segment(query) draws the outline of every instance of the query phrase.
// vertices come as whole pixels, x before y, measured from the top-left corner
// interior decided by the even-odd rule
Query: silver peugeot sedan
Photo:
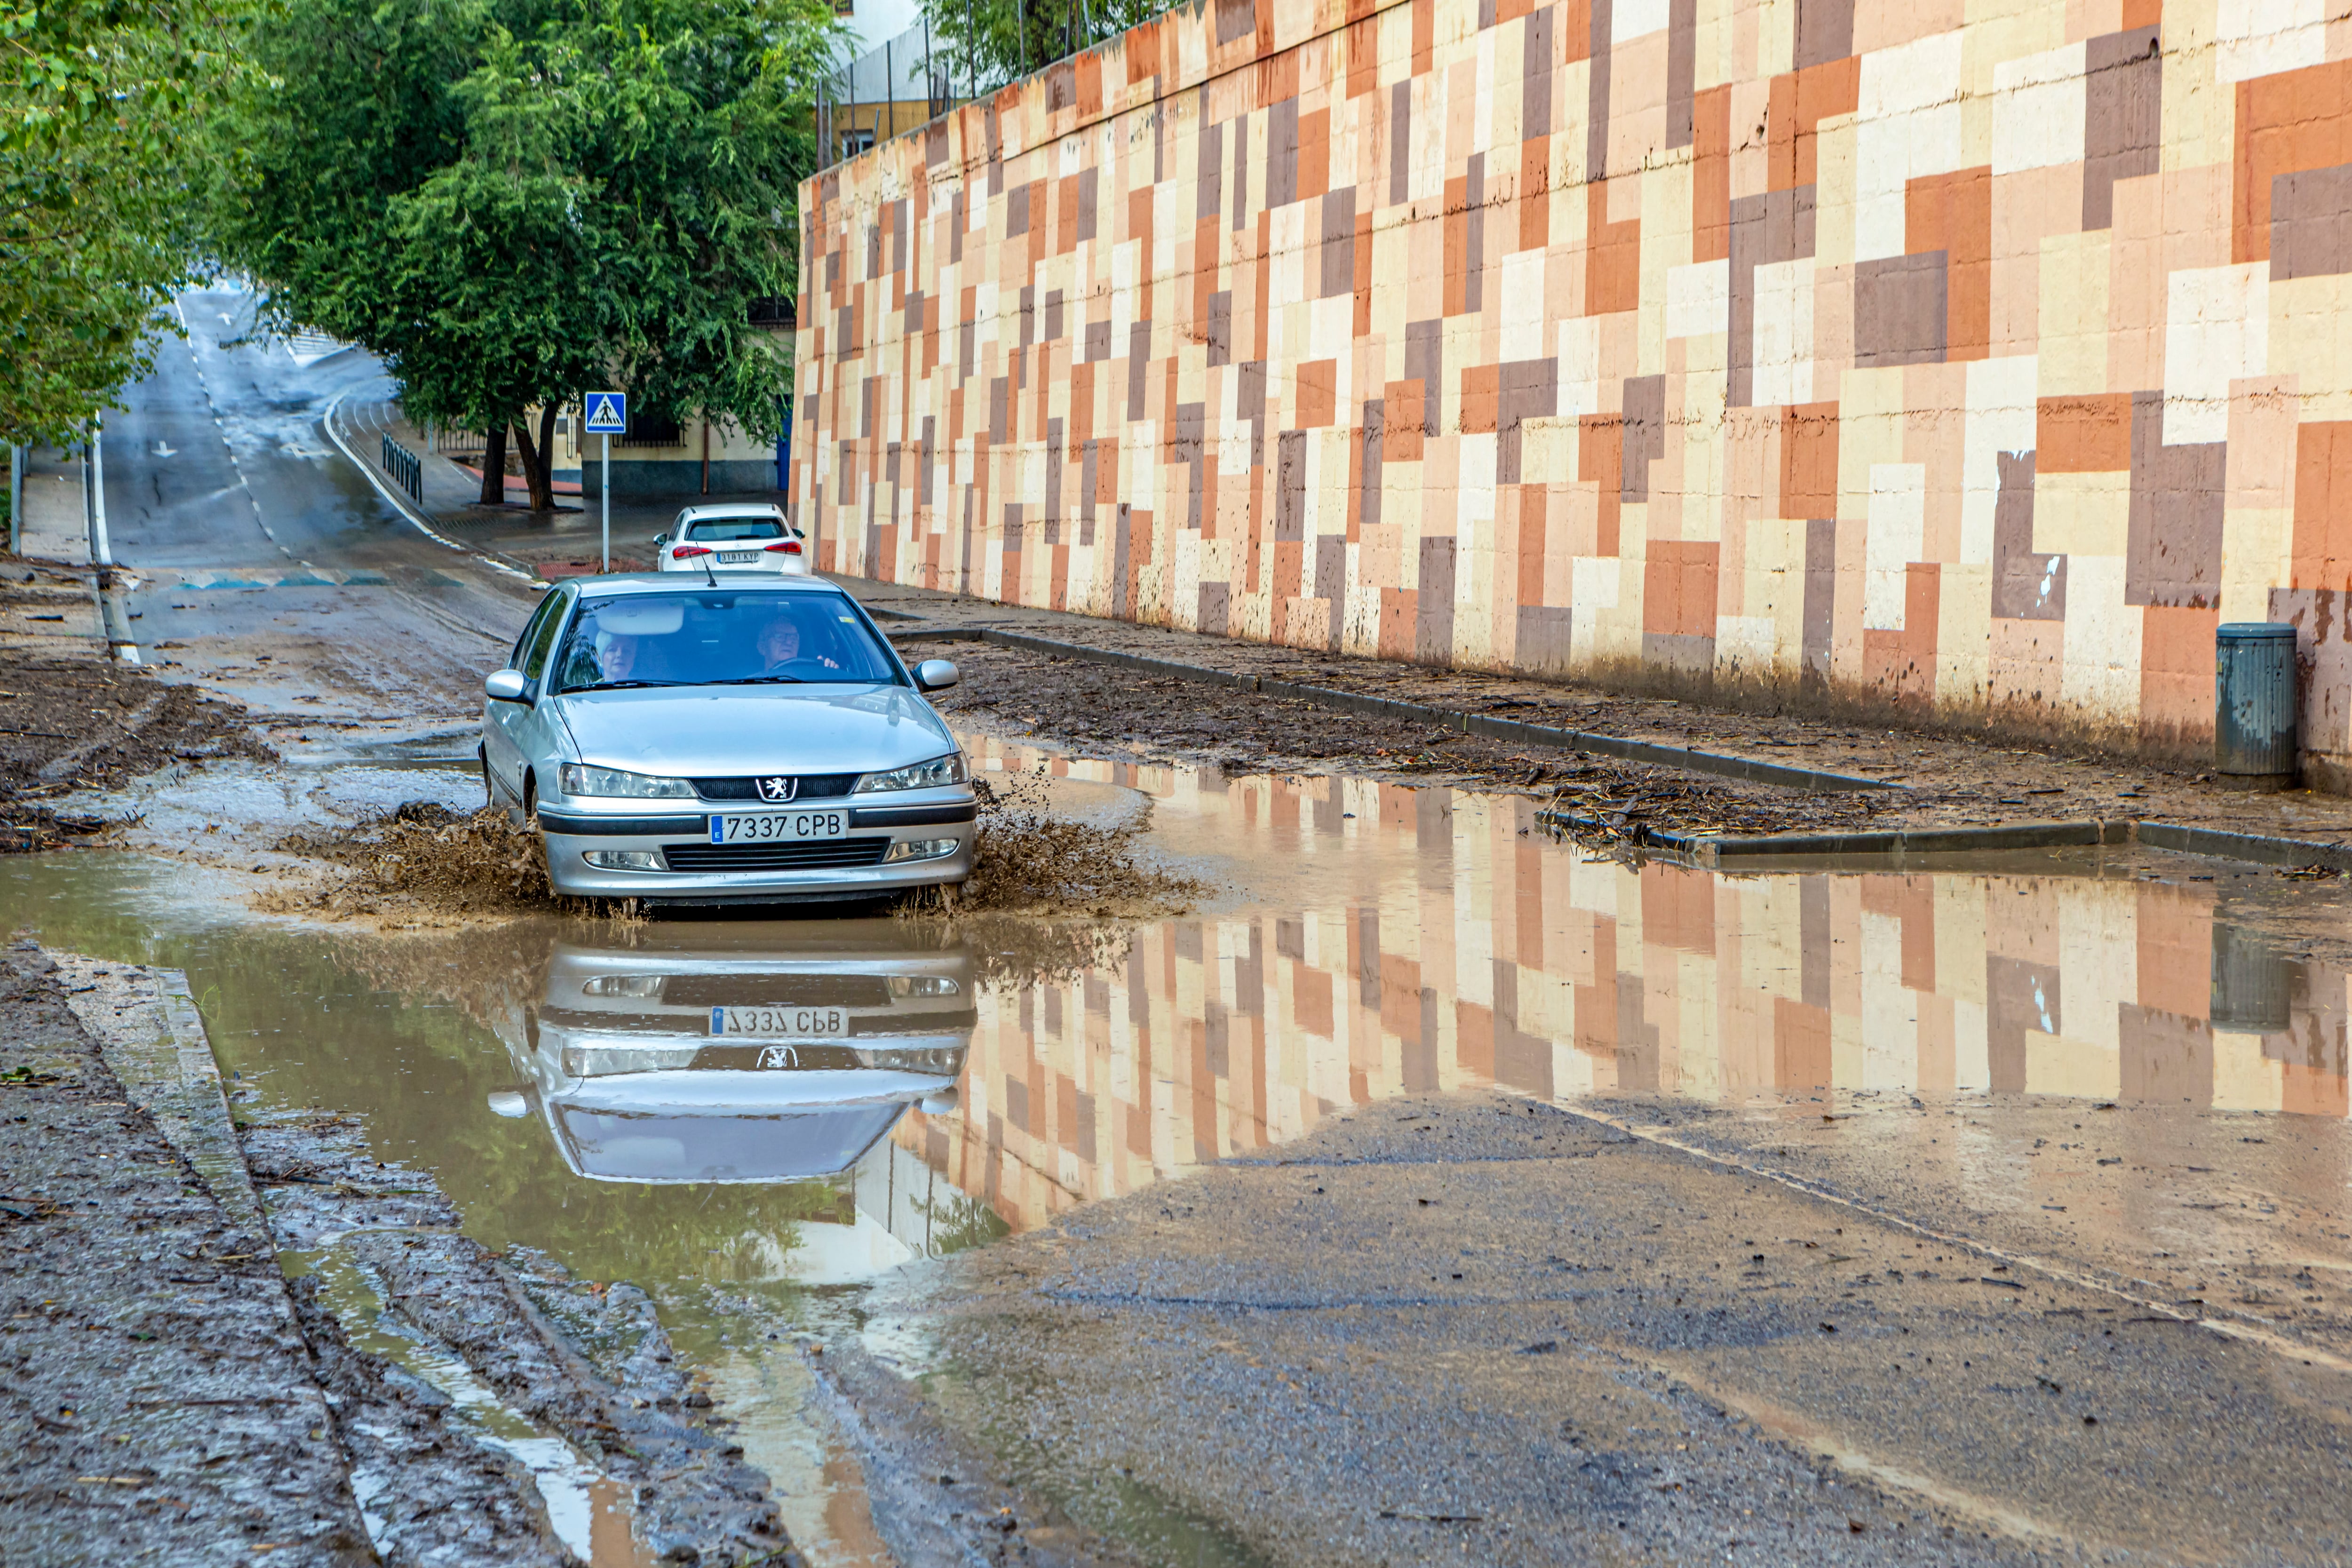
[[[569,896],[709,905],[869,898],[964,880],[971,872],[976,805],[964,754],[922,693],[954,684],[955,666],[934,658],[908,669],[853,598],[824,579],[711,571],[699,580],[658,573],[576,579],[549,592],[501,670],[488,676],[480,755],[488,797],[539,829],[555,891]]]

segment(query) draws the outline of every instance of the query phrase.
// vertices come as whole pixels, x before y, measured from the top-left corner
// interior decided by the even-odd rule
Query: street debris
[[[1591,823],[1584,831],[1604,843],[1636,838],[1643,826],[1689,832],[1747,833],[1844,828],[1922,804],[1918,791],[1801,791],[1696,774],[1673,768],[1486,739],[1414,721],[1333,711],[1296,699],[1168,677],[1143,676],[1087,661],[983,644],[957,646],[961,684],[931,700],[952,721],[1024,738],[1048,739],[1084,747],[1091,753],[1213,763],[1229,777],[1269,773],[1332,772],[1533,795]]]
[[[538,837],[495,806],[463,814],[422,799],[340,829],[307,828],[289,835],[274,846],[281,852],[321,859],[342,869],[315,887],[278,895],[279,910],[343,919],[412,910],[447,915],[497,915],[543,912],[555,904]]]
[[[983,986],[1017,986],[1049,978],[1068,978],[1122,958],[1134,922],[1187,913],[1210,889],[1206,883],[1154,858],[1143,843],[1143,820],[1103,826],[1055,815],[1045,806],[1043,778],[1017,775],[1007,781],[977,780],[980,806],[972,875],[961,888],[925,889],[899,901],[897,917],[932,928],[942,942],[960,942],[971,951]]]
[[[249,731],[242,708],[205,696],[192,687],[164,685],[138,670],[93,660],[36,656],[19,648],[0,647],[0,855],[47,851],[99,838],[130,824],[126,820],[84,812],[54,810],[47,802],[87,787],[103,787],[176,763],[194,765],[228,756],[268,760],[275,755]]]

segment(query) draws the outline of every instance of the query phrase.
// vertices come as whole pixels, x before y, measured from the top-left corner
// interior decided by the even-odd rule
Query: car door
[[[528,760],[544,747],[540,732],[541,688],[557,637],[576,597],[576,590],[570,585],[550,592],[517,642],[509,667],[520,670],[527,678],[526,701],[488,701],[484,733],[485,755],[503,791],[520,803]]]

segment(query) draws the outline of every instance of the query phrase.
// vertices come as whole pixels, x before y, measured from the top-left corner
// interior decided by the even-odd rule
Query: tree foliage
[[[956,99],[969,98],[1014,80],[1114,36],[1168,9],[1166,0],[922,0],[921,9],[930,32],[929,69]]]
[[[795,291],[798,180],[814,164],[813,100],[841,50],[842,31],[825,0],[286,0],[285,18],[255,38],[271,83],[245,100],[236,132],[252,150],[248,169],[218,203],[223,247],[266,288],[268,312],[365,344],[387,361],[412,416],[500,433],[529,406],[551,410],[595,384],[623,385],[651,413],[726,418],[761,438],[774,435],[791,371],[783,341],[750,322],[751,302]],[[547,424],[521,434],[536,505],[547,504]]]
[[[195,253],[194,135],[241,68],[221,42],[233,35],[229,6],[157,0],[66,0],[37,5],[0,3],[0,433],[12,439],[61,443],[149,363],[149,346]]]

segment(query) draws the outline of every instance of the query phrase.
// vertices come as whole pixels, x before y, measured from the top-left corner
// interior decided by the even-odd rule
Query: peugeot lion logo
[[[789,776],[770,776],[758,779],[758,787],[762,800],[771,803],[783,803],[793,800],[796,793],[796,779]]]

